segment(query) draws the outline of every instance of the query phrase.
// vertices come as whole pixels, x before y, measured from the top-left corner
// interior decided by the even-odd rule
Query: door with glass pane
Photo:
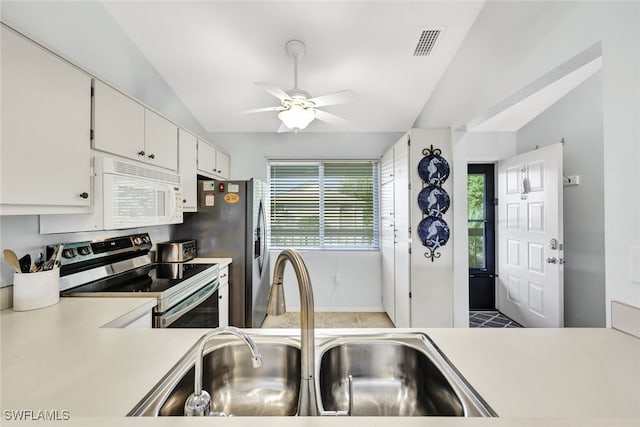
[[[471,310],[495,309],[495,243],[494,164],[469,164],[468,169],[467,196],[468,218],[468,250],[469,272],[469,306]]]

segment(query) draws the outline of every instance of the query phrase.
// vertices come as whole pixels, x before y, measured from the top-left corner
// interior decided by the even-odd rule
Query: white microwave
[[[93,212],[88,214],[40,215],[40,234],[120,229],[182,223],[183,219],[183,202],[181,177],[168,171],[164,172],[131,162],[127,162],[112,158],[96,156],[93,161],[94,175],[94,187]]]
[[[157,225],[183,223],[183,208],[181,180],[179,175],[157,171],[140,166],[111,159],[105,158],[102,165],[103,206],[104,214],[104,230],[140,227]]]

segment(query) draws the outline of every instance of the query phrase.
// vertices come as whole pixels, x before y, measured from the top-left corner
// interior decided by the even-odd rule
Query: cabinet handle
[[[153,154],[151,154],[147,157],[151,159],[155,159],[155,155]]]
[[[188,201],[185,199],[183,199],[183,203],[186,203]]]
[[[223,296],[219,296],[219,299],[223,299]]]
[[[79,196],[84,199],[87,199],[89,196],[90,195],[86,192],[84,192],[79,195]]]
[[[143,151],[139,151],[137,154],[141,156],[144,156],[145,154],[145,152]]]

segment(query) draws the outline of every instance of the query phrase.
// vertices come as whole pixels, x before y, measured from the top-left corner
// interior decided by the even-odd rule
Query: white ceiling
[[[522,99],[483,121],[468,127],[471,132],[516,132],[582,83],[602,68],[602,58],[600,56],[586,64]]]
[[[307,45],[307,52],[300,62],[299,87],[314,96],[352,88],[358,99],[357,103],[322,108],[327,111],[350,118],[349,124],[336,127],[316,120],[304,132],[392,132],[409,130],[483,6],[485,1],[297,1],[104,1],[105,7],[208,132],[275,132],[280,123],[275,112],[242,115],[235,113],[253,108],[279,105],[279,101],[252,83],[271,82],[286,90],[293,86],[293,66],[283,47],[289,39],[300,39]],[[413,52],[422,29],[445,28],[434,51],[429,57],[414,57]]]

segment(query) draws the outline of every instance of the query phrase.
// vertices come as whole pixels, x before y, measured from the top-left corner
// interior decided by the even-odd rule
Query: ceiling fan
[[[253,113],[278,111],[278,118],[283,122],[277,132],[287,132],[292,131],[297,132],[305,128],[315,119],[323,121],[333,125],[338,125],[348,122],[346,118],[317,109],[325,106],[349,103],[357,100],[352,90],[344,90],[314,98],[307,92],[298,88],[298,63],[307,50],[304,43],[298,40],[291,40],[286,43],[285,48],[289,56],[293,58],[294,64],[294,84],[292,89],[285,91],[274,84],[258,82],[254,83],[280,100],[281,105],[277,106],[258,108],[246,111],[243,113]]]

